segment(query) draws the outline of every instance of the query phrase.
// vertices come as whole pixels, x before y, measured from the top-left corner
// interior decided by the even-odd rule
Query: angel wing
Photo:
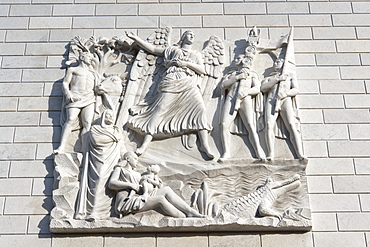
[[[224,45],[219,37],[215,36],[211,36],[207,42],[206,46],[201,52],[204,64],[205,74],[199,78],[198,86],[199,84],[203,99],[204,103],[207,107],[208,102],[209,102],[223,75],[223,71],[225,58],[225,51]],[[187,135],[182,135],[182,144],[188,149],[189,149],[195,146],[196,139],[197,139],[195,134],[189,134]]]
[[[166,70],[166,69],[163,65],[163,57],[159,57],[151,54],[142,49],[140,49],[136,56],[135,60],[132,65],[130,73],[130,77],[127,84],[125,97],[120,110],[120,118],[117,122],[118,126],[124,125],[127,121],[129,116],[128,109],[147,97],[150,97],[156,94],[157,90],[157,83]],[[167,27],[165,28],[157,29],[154,33],[147,38],[147,42],[159,47],[168,47],[170,44],[172,29],[173,28]]]
[[[225,59],[225,49],[224,45],[221,40],[221,39],[216,36],[211,36],[207,43],[206,47],[202,51],[202,56],[204,61],[205,71],[205,75],[201,78],[200,85],[201,90],[203,97],[203,99],[206,105],[212,96],[213,92],[217,86],[223,74],[224,65]]]

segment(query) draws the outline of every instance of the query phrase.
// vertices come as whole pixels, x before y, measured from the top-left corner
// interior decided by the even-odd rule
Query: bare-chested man
[[[296,152],[297,157],[300,159],[304,159],[302,148],[302,144],[301,137],[296,125],[295,113],[294,110],[292,97],[295,97],[299,93],[297,80],[295,75],[287,74],[282,74],[281,71],[284,63],[284,59],[277,59],[274,64],[274,71],[266,78],[262,81],[261,91],[265,94],[267,94],[267,100],[265,103],[266,142],[267,148],[267,159],[270,160],[274,158],[275,127],[278,116],[280,115],[286,128],[289,133],[290,140]]]
[[[81,134],[82,138],[82,152],[86,149],[86,137],[85,133],[90,130],[93,118],[95,98],[94,90],[95,84],[95,76],[90,68],[93,57],[92,53],[84,52],[80,54],[79,59],[80,63],[78,67],[72,67],[68,69],[63,82],[63,91],[66,98],[66,102],[65,105],[67,118],[62,130],[61,142],[59,148],[53,151],[55,154],[65,152],[65,147],[72,129],[73,123],[80,117],[82,128]]]
[[[239,114],[243,123],[247,130],[249,135],[249,139],[253,147],[257,159],[264,159],[264,152],[261,148],[254,120],[253,98],[260,93],[260,81],[256,73],[251,70],[253,58],[247,55],[249,54],[242,54],[237,57],[235,61],[238,70],[233,72],[221,82],[221,87],[224,89],[228,89],[228,93],[226,96],[221,117],[221,137],[223,149],[223,153],[219,160],[221,162],[231,157],[231,147],[230,142],[231,136],[230,131],[230,127],[239,112]]]

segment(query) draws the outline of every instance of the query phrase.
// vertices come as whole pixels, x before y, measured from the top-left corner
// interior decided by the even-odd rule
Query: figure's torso
[[[72,74],[72,78],[70,84],[70,90],[72,94],[77,95],[83,95],[94,94],[94,85],[95,87],[94,80],[94,75],[89,70],[82,68],[76,67],[78,68],[75,68]]]
[[[199,63],[198,58],[198,52],[193,50],[186,50],[179,47],[174,46],[166,49],[164,54],[166,55],[164,57],[166,61],[176,60],[185,61],[183,62]],[[175,65],[172,65],[168,67],[168,68],[165,75],[165,78],[179,79],[189,76],[194,76],[195,72],[189,68],[185,67],[179,67]]]
[[[281,81],[270,88],[268,92],[268,97],[269,99],[273,99],[277,97],[278,93],[280,92],[280,93],[288,91],[291,87],[291,77],[288,76],[288,77],[285,81]],[[268,77],[269,81],[271,79],[277,79],[278,81],[278,77],[281,75],[278,73]]]

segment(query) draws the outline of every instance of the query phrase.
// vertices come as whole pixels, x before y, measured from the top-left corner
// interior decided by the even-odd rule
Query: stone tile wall
[[[262,1],[222,0],[0,0],[0,200],[0,246],[158,246],[254,246],[263,247],[274,246],[289,247],[306,246],[325,247],[370,246],[370,112],[370,2],[362,1],[319,0],[310,2],[299,0],[292,1],[268,0]],[[174,38],[178,38],[181,31],[191,28],[202,38],[213,34],[231,40],[244,37],[248,28],[254,25],[262,28],[265,38],[287,33],[291,25],[295,27],[295,43],[301,92],[300,101],[304,150],[310,161],[307,170],[311,207],[313,211],[313,231],[305,234],[212,233],[206,234],[109,234],[78,236],[50,234],[48,227],[50,211],[52,207],[51,188],[53,181],[53,165],[51,151],[57,146],[60,137],[59,114],[61,107],[61,80],[65,73],[66,45],[75,34],[83,37],[123,35],[126,29],[145,37],[157,27],[174,26]]]

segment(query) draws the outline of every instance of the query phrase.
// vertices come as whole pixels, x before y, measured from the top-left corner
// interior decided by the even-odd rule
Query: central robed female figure
[[[141,102],[130,109],[132,115],[134,115],[129,121],[129,128],[145,135],[143,143],[136,151],[137,154],[141,154],[145,151],[153,136],[163,134],[172,136],[184,134],[185,133],[198,132],[201,144],[200,151],[204,152],[210,159],[214,157],[210,150],[208,143],[208,132],[211,131],[211,126],[208,122],[206,116],[206,110],[201,91],[198,85],[198,77],[206,72],[205,71],[202,57],[200,52],[192,49],[192,45],[194,40],[194,33],[191,31],[186,31],[176,45],[165,48],[155,46],[143,40],[131,33],[126,34],[132,39],[142,48],[153,55],[163,56],[166,69],[165,73],[158,85],[158,92],[154,97]]]

